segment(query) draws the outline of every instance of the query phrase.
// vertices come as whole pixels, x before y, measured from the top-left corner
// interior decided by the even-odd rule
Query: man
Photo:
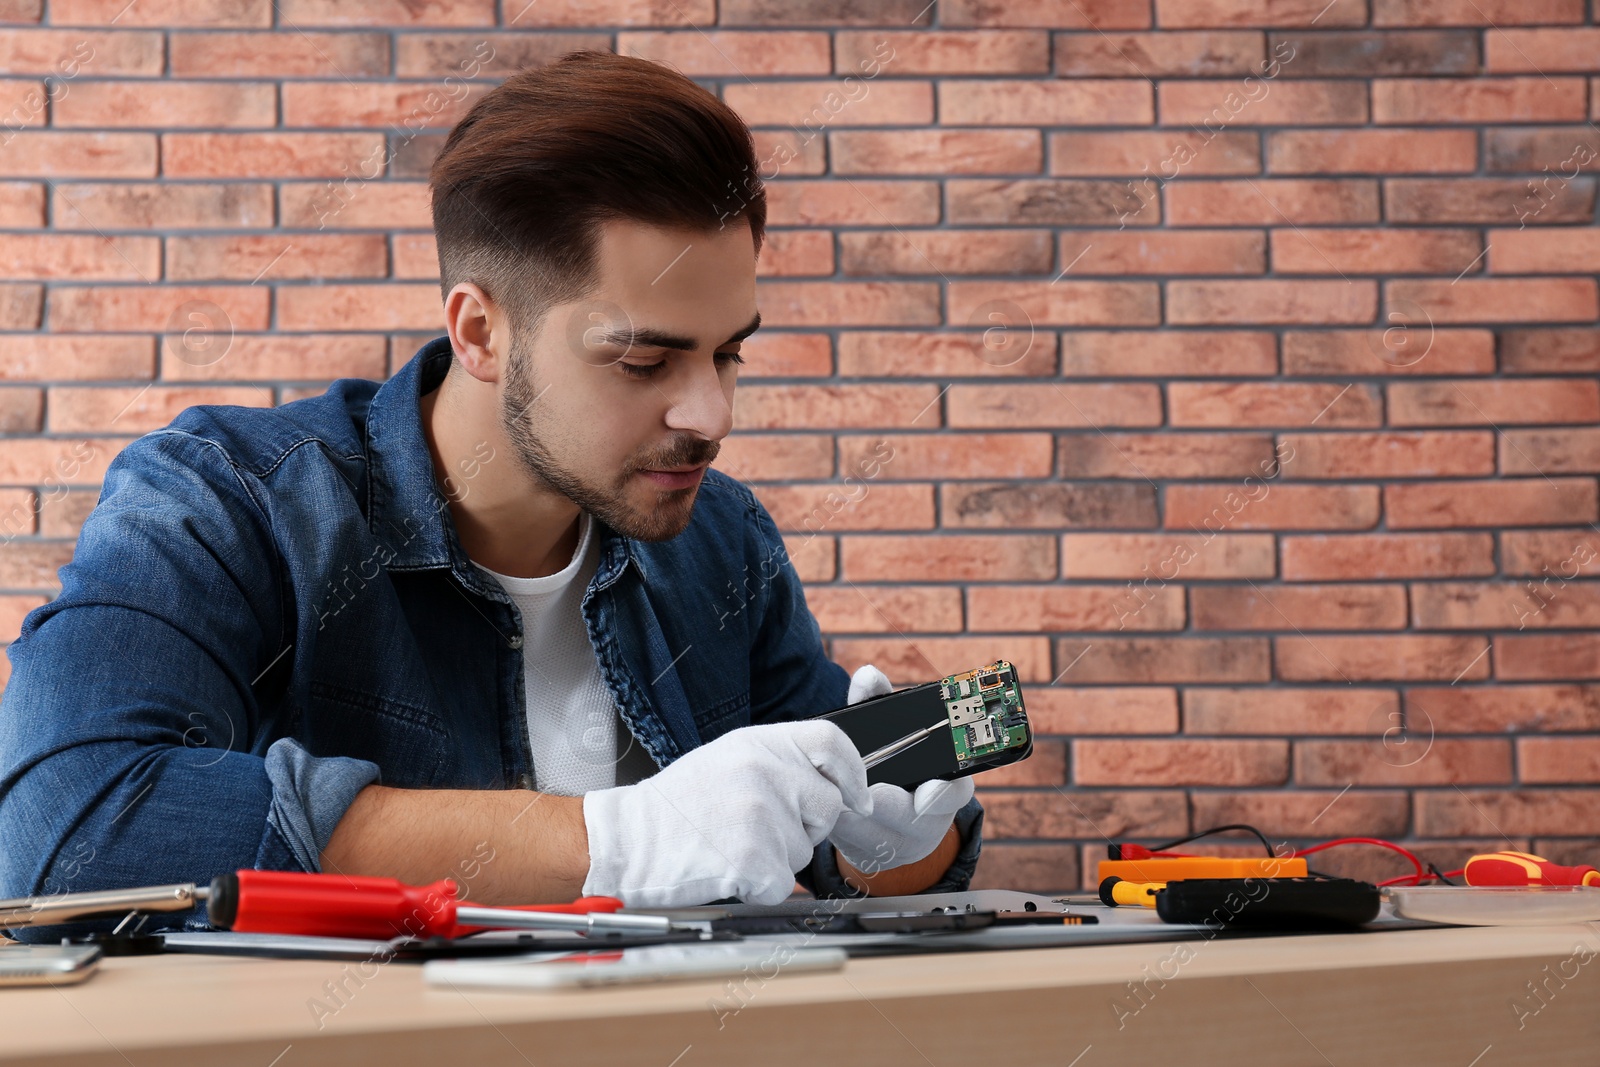
[[[0,896],[201,880],[245,866],[389,876],[416,883],[455,875],[479,902],[525,902],[612,893],[637,906],[784,898],[797,877],[820,896],[965,888],[977,859],[982,818],[969,781],[868,789],[860,755],[834,724],[801,720],[889,687],[870,666],[851,678],[829,661],[774,523],[746,487],[708,468],[729,428],[740,342],[759,326],[754,275],[766,217],[749,133],[733,112],[685,77],[642,60],[579,52],[540,70],[520,72],[480,100],[448,138],[430,176],[448,334],[429,342],[385,384],[343,378],[322,395],[269,410],[205,405],[129,445],[113,462],[55,600],[25,619],[0,718]]]

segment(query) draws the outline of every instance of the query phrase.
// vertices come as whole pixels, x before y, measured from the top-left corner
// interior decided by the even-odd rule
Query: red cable
[[[1413,878],[1412,885],[1418,884],[1423,878],[1430,877],[1426,872],[1420,859],[1410,851],[1394,843],[1379,839],[1364,837],[1346,837],[1325,842],[1291,853],[1291,858],[1299,858],[1334,847],[1347,844],[1365,844],[1383,847],[1398,853],[1410,861],[1415,869],[1415,875],[1402,877]]]

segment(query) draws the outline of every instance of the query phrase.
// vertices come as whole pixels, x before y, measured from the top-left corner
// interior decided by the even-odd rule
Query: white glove
[[[633,907],[693,906],[729,896],[760,905],[781,903],[793,890],[795,873],[809,865],[815,846],[825,839],[843,810],[872,811],[863,758],[843,730],[829,721],[812,720],[758,725],[733,730],[685,754],[653,776],[635,784],[592,791],[583,796],[591,865],[581,894],[617,896]]]
[[[969,776],[950,781],[932,780],[920,784],[914,792],[885,782],[870,786],[872,804],[869,813],[842,812],[829,837],[843,859],[865,874],[872,874],[925,858],[936,849],[948,831],[954,815],[974,796],[974,783]],[[847,698],[850,704],[893,691],[890,682],[882,672],[870,664],[860,667],[851,678]]]

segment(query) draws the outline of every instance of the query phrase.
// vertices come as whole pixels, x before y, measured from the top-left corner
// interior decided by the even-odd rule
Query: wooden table
[[[1600,1064],[1600,924],[1528,928],[1440,928],[1357,934],[1138,944],[850,960],[844,971],[749,982],[738,992],[719,980],[558,993],[462,992],[423,985],[419,966],[183,955],[109,959],[89,982],[78,987],[0,990],[0,1064],[295,1066],[405,1064],[536,1067],[618,1064],[687,1067],[715,1064],[897,1064],[1098,1067],[1139,1064],[1388,1067]],[[342,1007],[318,1019],[312,998]]]

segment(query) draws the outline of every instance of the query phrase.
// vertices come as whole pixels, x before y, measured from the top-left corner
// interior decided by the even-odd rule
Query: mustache
[[[634,471],[694,465],[706,465],[713,461],[720,451],[720,441],[683,435],[674,438],[670,444],[658,450],[642,454],[630,466]]]

